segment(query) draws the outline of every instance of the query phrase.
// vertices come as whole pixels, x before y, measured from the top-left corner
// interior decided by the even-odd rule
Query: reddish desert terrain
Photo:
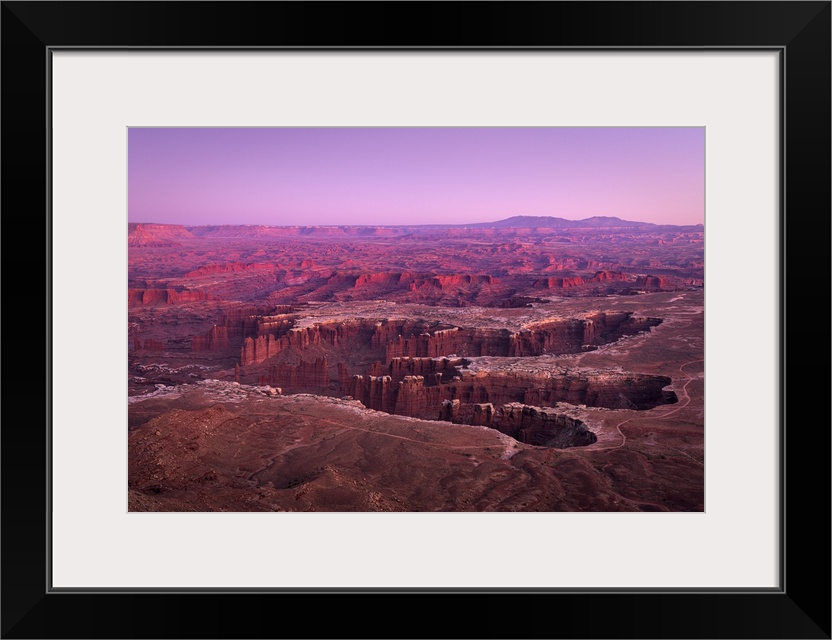
[[[703,227],[659,226],[598,217],[580,221],[525,217],[469,226],[311,227],[129,225],[128,351],[129,509],[135,511],[702,511],[704,504],[704,336]]]

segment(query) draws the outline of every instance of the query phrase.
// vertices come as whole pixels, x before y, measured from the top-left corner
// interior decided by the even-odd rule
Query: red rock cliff
[[[566,289],[576,287],[585,284],[585,280],[579,276],[575,276],[573,277],[552,277],[539,279],[534,282],[534,287],[540,289],[554,290],[555,289]]]
[[[329,369],[327,359],[323,357],[311,362],[302,362],[295,364],[280,364],[271,366],[265,384],[281,387],[283,389],[298,389],[322,391],[328,389],[330,382]]]
[[[226,349],[230,347],[230,341],[227,327],[215,325],[206,335],[200,336],[196,336],[192,339],[191,348],[192,351],[217,351]]]
[[[171,304],[179,304],[191,302],[197,302],[213,300],[219,299],[200,290],[190,290],[160,289],[152,288],[150,289],[128,289],[128,306],[132,307],[141,306],[147,306]]]
[[[647,275],[637,277],[635,285],[649,291],[674,290],[677,288],[674,281],[670,277]]]
[[[165,247],[178,246],[180,240],[195,237],[183,226],[177,225],[146,223],[128,223],[128,247]]]
[[[491,426],[521,442],[538,446],[546,446],[560,448],[589,445],[597,441],[597,436],[587,428],[583,422],[549,408],[536,407],[517,403],[510,403],[499,408],[491,422]]]

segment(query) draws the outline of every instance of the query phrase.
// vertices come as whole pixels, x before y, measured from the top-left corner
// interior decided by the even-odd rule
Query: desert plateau
[[[132,223],[128,224],[128,504],[131,511],[703,511],[704,500],[704,225],[662,225],[598,216],[575,220],[546,216],[514,216],[488,223],[276,226]]]

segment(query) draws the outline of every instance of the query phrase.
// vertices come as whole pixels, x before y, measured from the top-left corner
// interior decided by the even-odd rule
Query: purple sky
[[[355,225],[461,223],[494,221],[516,215],[556,216],[571,219],[605,215],[646,222],[674,224],[704,223],[704,128],[130,128],[129,133],[129,221],[184,224]]]

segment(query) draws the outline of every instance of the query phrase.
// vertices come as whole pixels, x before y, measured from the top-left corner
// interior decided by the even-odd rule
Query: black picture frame
[[[830,638],[830,458],[829,367],[807,372],[802,351],[829,353],[830,186],[830,2],[607,2],[425,3],[163,2],[2,2],[2,251],[4,317],[2,468],[2,638],[441,637],[704,638]],[[50,308],[49,76],[51,51],[68,47],[101,49],[138,47],[208,49],[217,47],[470,49],[579,48],[631,49],[763,49],[779,51],[782,77],[780,265],[782,300],[780,312],[782,553],[780,587],[773,590],[636,590],[516,591],[360,590],[155,592],[55,592],[48,578],[50,387],[61,383],[49,377],[51,323]],[[317,608],[321,615],[306,619],[300,604]],[[398,622],[385,628],[383,612]],[[821,287],[810,281],[822,273]]]

